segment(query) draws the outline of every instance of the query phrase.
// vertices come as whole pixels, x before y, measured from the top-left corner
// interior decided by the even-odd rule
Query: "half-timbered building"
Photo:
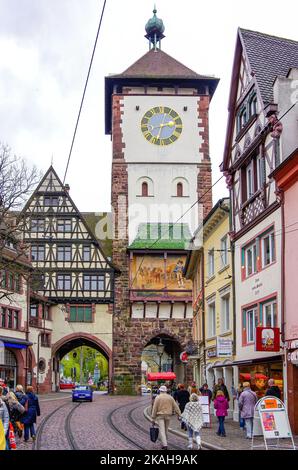
[[[272,352],[255,352],[256,326],[283,328],[283,303],[281,265],[282,260],[280,199],[276,189],[275,181],[270,175],[279,162],[289,155],[289,146],[295,148],[293,139],[297,141],[297,117],[295,138],[291,130],[295,122],[295,117],[284,119],[293,104],[290,100],[290,81],[293,85],[292,67],[298,66],[298,43],[291,40],[283,39],[252,31],[238,29],[232,76],[229,103],[229,114],[227,132],[222,170],[226,176],[231,198],[231,233],[234,251],[236,334],[235,384],[249,380],[260,398],[264,394],[269,376],[283,389],[283,362],[282,351]],[[285,108],[285,91],[289,99]],[[285,86],[287,80],[287,93]]]
[[[40,391],[56,390],[59,384],[59,362],[62,357],[77,346],[88,345],[102,352],[111,364],[112,354],[112,316],[114,268],[104,252],[100,243],[69,195],[69,187],[63,184],[51,165],[22,212],[24,223],[24,241],[30,245],[31,261],[35,269],[32,290],[37,291],[31,299],[30,314],[31,335],[36,345],[36,359],[39,369],[37,373],[37,384]]]

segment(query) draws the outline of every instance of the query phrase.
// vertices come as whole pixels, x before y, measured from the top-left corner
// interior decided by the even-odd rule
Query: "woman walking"
[[[187,448],[192,450],[193,446],[193,434],[195,437],[198,449],[201,449],[201,442],[200,431],[203,425],[203,416],[202,407],[199,401],[199,396],[193,392],[190,397],[190,402],[186,404],[185,408],[181,416],[182,417],[182,421],[186,424],[188,433],[188,437],[189,443]]]
[[[37,396],[33,392],[33,387],[28,385],[27,390],[27,394],[23,396],[20,402],[25,409],[25,413],[21,417],[21,421],[24,425],[24,440],[27,442],[29,439],[29,433],[31,434],[32,440],[35,440],[36,434],[34,425],[36,422],[36,417],[40,415],[40,411],[39,402]]]
[[[189,402],[190,396],[189,392],[186,390],[184,384],[178,384],[178,390],[175,392],[174,397],[174,398],[178,403],[181,412],[182,414],[184,410],[187,403]],[[183,422],[181,424],[181,429],[185,429],[186,431],[186,428]]]
[[[3,399],[3,389],[1,385],[0,388],[0,412],[1,432],[3,427],[3,436],[1,436],[1,444],[4,451],[4,449],[6,445],[7,438],[9,426],[9,415],[7,407]]]
[[[218,430],[216,434],[219,436],[226,437],[226,435],[224,425],[225,415],[226,417],[228,413],[227,411],[229,407],[229,404],[227,399],[225,398],[224,393],[222,390],[218,390],[214,402],[214,407],[216,410],[216,415],[218,418],[219,425]]]
[[[18,425],[18,424],[20,420],[21,416],[25,411],[24,407],[19,402],[17,398],[11,390],[3,399],[5,402],[7,406],[10,421],[13,427],[14,433],[19,435],[20,438],[22,435],[22,433]]]

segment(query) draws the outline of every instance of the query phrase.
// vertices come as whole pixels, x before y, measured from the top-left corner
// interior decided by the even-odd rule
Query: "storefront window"
[[[16,384],[16,376],[17,364],[15,356],[13,352],[7,349],[5,349],[4,356],[4,364],[0,364],[0,378],[4,380],[7,385],[11,388],[15,388]]]
[[[258,399],[262,398],[265,394],[268,387],[268,380],[271,378],[275,380],[275,385],[278,386],[281,392],[282,400],[283,398],[283,373],[282,362],[275,363],[261,364],[256,364],[248,366],[243,366],[239,367],[239,381],[242,383],[246,381],[250,382],[251,389],[256,392]]]

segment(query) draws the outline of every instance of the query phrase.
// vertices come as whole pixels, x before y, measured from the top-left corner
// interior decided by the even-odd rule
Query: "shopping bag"
[[[6,440],[4,430],[3,424],[1,418],[0,421],[0,451],[6,449]]]
[[[152,425],[150,428],[150,440],[155,443],[158,438],[159,432],[159,428],[157,427],[153,424]]]
[[[8,434],[9,446],[11,450],[15,450],[17,448],[16,444],[15,435],[12,423],[10,421],[9,424],[9,430]]]

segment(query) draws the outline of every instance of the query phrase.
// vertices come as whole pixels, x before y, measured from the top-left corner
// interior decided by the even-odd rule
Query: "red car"
[[[71,390],[75,388],[75,383],[64,383],[60,382],[60,390],[64,390],[67,389]]]

